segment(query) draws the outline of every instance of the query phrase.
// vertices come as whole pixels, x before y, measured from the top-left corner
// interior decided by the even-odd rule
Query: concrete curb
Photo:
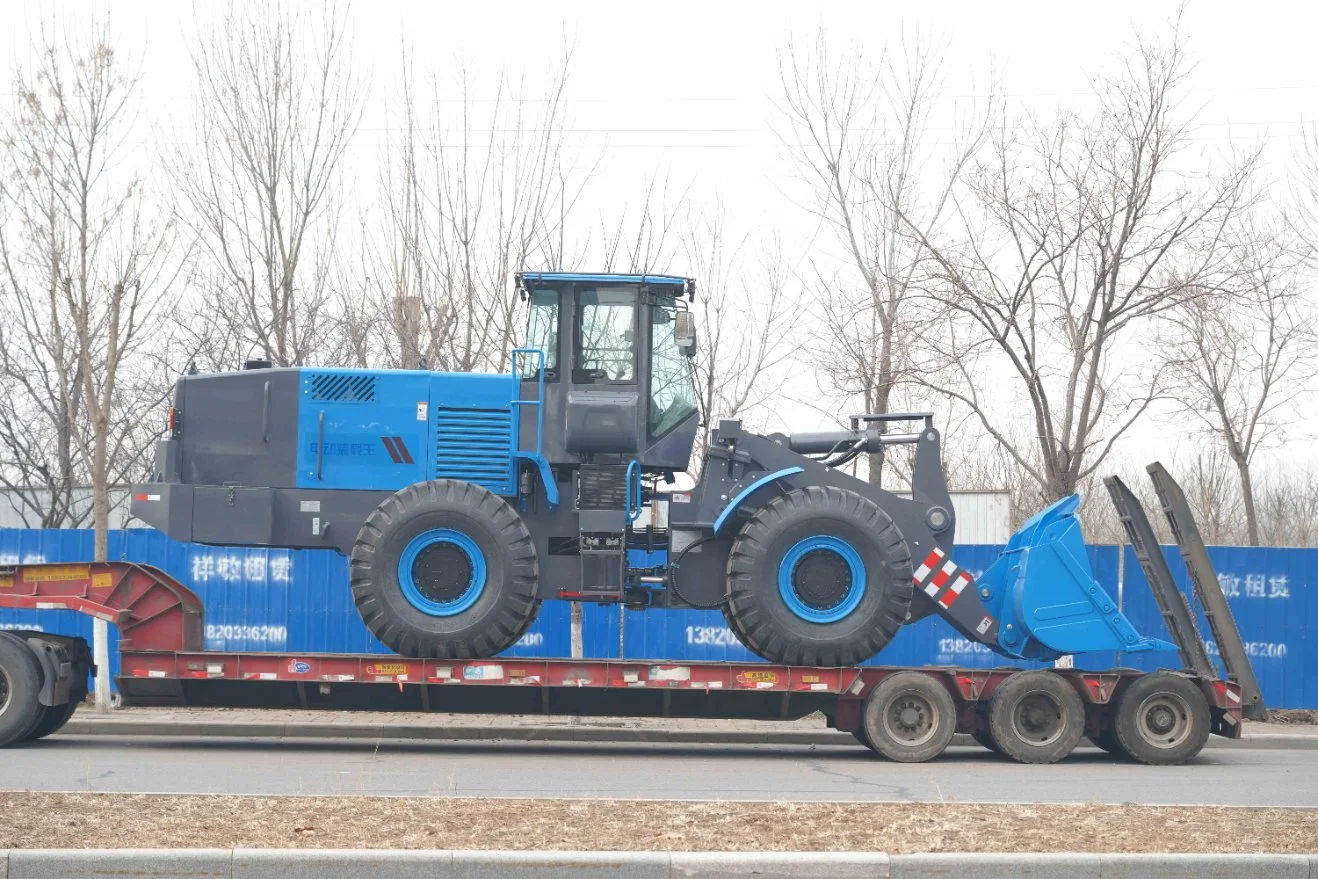
[[[221,879],[363,879],[385,875],[399,879],[447,877],[519,877],[523,879],[576,879],[580,877],[634,877],[641,879],[709,879],[749,875],[809,879],[924,879],[968,875],[983,879],[1002,877],[1079,877],[1086,879],[1237,879],[1265,875],[1282,879],[1318,878],[1318,855],[1250,854],[937,854],[730,852],[614,852],[273,849],[229,849],[61,849],[0,851],[0,879],[79,879],[129,874],[145,879],[188,876]]]
[[[858,744],[852,735],[831,730],[709,730],[694,728],[662,729],[556,725],[534,726],[445,726],[424,724],[280,722],[231,721],[119,720],[112,718],[73,717],[58,734],[63,735],[106,736],[207,737],[401,740],[496,741],[612,743],[854,746]],[[1318,750],[1318,735],[1253,734],[1236,741],[1212,735],[1206,747],[1261,749]],[[969,735],[957,734],[951,745],[979,747]]]

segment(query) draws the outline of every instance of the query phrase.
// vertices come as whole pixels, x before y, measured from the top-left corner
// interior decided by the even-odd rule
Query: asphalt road
[[[1060,765],[1027,767],[994,757],[980,748],[952,748],[933,764],[905,765],[880,760],[861,747],[682,745],[565,743],[305,740],[83,737],[58,735],[36,744],[0,752],[0,790],[204,793],[283,795],[337,794],[720,799],[1025,802],[1079,802],[1318,807],[1318,751],[1209,749],[1192,764],[1178,767],[1149,767],[1114,761],[1098,750],[1080,749]]]

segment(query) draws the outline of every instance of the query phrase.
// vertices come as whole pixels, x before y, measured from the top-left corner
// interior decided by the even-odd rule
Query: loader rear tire
[[[490,657],[513,645],[535,621],[540,603],[537,597],[538,561],[531,535],[518,513],[501,498],[481,486],[458,480],[439,479],[409,486],[388,497],[367,517],[351,553],[350,578],[355,603],[366,626],[383,644],[405,656],[458,659]]]
[[[1196,684],[1182,675],[1165,671],[1144,675],[1131,682],[1118,697],[1114,730],[1117,742],[1126,755],[1139,762],[1154,765],[1173,765],[1186,762],[1198,754],[1206,744],[1210,733],[1211,715],[1207,700]]]
[[[834,487],[811,486],[777,497],[755,512],[740,531],[728,555],[727,601],[722,609],[729,625],[748,649],[771,661],[794,665],[849,666],[867,660],[888,644],[905,620],[913,590],[910,553],[905,540],[888,515],[873,502],[852,491]]]
[[[1045,670],[1017,672],[1005,679],[994,692],[989,707],[989,732],[1001,753],[1021,763],[1049,764],[1061,760],[1075,748],[1083,734],[1085,719],[1084,704],[1073,686],[1060,676]]]
[[[0,632],[0,748],[24,740],[41,720],[43,707],[37,702],[42,680],[42,672],[37,659],[23,641],[5,632]]]
[[[942,754],[951,742],[956,730],[957,720],[955,703],[947,688],[931,675],[911,670],[888,675],[874,688],[866,699],[862,722],[868,742],[876,752],[896,762],[913,763],[931,760]]]

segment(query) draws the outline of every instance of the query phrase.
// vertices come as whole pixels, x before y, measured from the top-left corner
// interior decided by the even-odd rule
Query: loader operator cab
[[[676,472],[687,468],[697,429],[698,411],[694,391],[691,359],[695,352],[695,330],[687,304],[694,293],[694,284],[687,279],[665,276],[547,273],[523,273],[516,281],[529,306],[525,347],[544,350],[544,453],[552,465],[625,463],[635,459],[648,472]],[[523,360],[523,399],[538,393],[539,378],[536,358]]]

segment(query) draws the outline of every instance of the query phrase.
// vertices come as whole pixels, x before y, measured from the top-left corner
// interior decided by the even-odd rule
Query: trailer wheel
[[[1206,743],[1210,732],[1210,712],[1207,701],[1195,683],[1181,675],[1165,671],[1145,675],[1134,680],[1119,697],[1116,708],[1115,736],[1122,750],[1134,760],[1151,765],[1172,765],[1185,762],[1197,755]]]
[[[859,744],[877,753],[877,749],[867,733],[862,718],[862,725],[853,730],[852,734]]]
[[[1128,758],[1129,756],[1118,740],[1115,731],[1111,729],[1106,729],[1089,738],[1096,747],[1116,757]]]
[[[998,754],[1002,753],[1001,749],[988,731],[984,730],[976,730],[970,734],[975,742],[991,752]]]
[[[1085,719],[1084,705],[1074,687],[1060,676],[1048,671],[1038,670],[1016,673],[1005,679],[996,689],[989,706],[989,732],[1002,753],[1021,763],[1054,763],[1064,758],[1075,748],[1083,734]]]
[[[365,521],[352,550],[350,568],[351,587],[359,613],[371,632],[385,645],[405,656],[461,659],[487,657],[512,646],[533,623],[540,605],[537,595],[538,562],[531,536],[520,516],[504,500],[482,487],[464,481],[443,479],[410,485],[384,500]]]
[[[42,679],[41,670],[36,658],[22,641],[6,633],[0,632],[0,748],[26,738],[41,718],[41,706],[37,701]]]
[[[763,658],[790,665],[849,666],[869,658],[886,646],[905,620],[913,589],[910,555],[904,539],[887,514],[871,501],[851,491],[832,487],[807,487],[775,498],[754,513],[735,539],[729,555],[725,619],[744,644]]]
[[[867,697],[863,717],[865,733],[875,751],[896,762],[912,763],[928,761],[940,755],[949,746],[956,729],[956,708],[951,694],[936,678],[920,672],[908,671],[893,674],[883,679]]]
[[[56,732],[64,726],[77,708],[78,702],[71,701],[62,705],[50,706],[42,706],[39,718],[35,726],[25,737],[25,741],[35,741],[46,737]]]

